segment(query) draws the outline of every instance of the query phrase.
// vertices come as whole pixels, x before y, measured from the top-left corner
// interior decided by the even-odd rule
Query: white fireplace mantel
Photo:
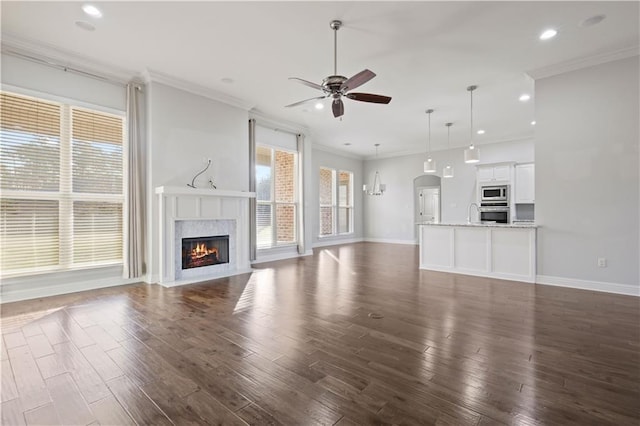
[[[156,187],[155,192],[159,198],[159,274],[159,283],[164,286],[172,286],[243,273],[251,270],[250,265],[249,199],[257,197],[255,192],[224,190],[205,188],[193,188],[186,186],[164,186]],[[176,222],[181,221],[235,221],[235,251],[229,255],[234,258],[230,266],[219,273],[204,271],[198,276],[189,280],[181,279],[176,279]]]
[[[160,186],[155,189],[156,194],[163,194],[167,196],[173,195],[174,196],[222,197],[234,197],[255,198],[257,193],[253,192],[229,190],[224,190],[205,188],[193,188],[186,186]]]

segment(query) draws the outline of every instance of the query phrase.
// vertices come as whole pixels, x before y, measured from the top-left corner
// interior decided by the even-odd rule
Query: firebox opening
[[[219,264],[229,263],[229,235],[223,235],[219,236],[214,236],[191,238],[182,238],[182,269],[187,269],[207,266]]]

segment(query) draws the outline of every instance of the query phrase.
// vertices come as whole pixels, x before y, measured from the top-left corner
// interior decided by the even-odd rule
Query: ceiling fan
[[[387,104],[391,101],[391,97],[373,94],[349,92],[367,82],[377,75],[371,71],[366,69],[349,78],[337,74],[337,31],[342,26],[342,22],[338,20],[332,20],[330,26],[334,31],[334,74],[323,79],[322,84],[317,84],[300,78],[292,77],[288,79],[297,81],[305,85],[322,91],[325,95],[301,101],[285,106],[288,107],[294,107],[305,103],[327,98],[332,98],[332,110],[334,117],[341,117],[344,113],[344,105],[342,99],[343,96],[349,99],[363,102]]]

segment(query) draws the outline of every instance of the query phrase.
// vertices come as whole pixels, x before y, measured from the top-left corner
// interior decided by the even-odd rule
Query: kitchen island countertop
[[[504,224],[502,223],[486,223],[474,222],[470,223],[464,222],[452,223],[446,222],[418,222],[417,225],[432,226],[467,227],[488,227],[511,228],[536,228],[539,226],[534,223],[527,223],[525,222]]]

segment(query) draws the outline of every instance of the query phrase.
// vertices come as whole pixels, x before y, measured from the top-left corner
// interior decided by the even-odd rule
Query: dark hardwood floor
[[[352,425],[356,424],[521,425],[638,425],[640,421],[640,305],[639,298],[417,270],[417,248],[413,246],[362,243],[315,250],[315,256],[259,265],[254,273],[169,289],[141,284],[2,305],[2,425],[36,424],[107,425],[134,424],[223,424]]]

